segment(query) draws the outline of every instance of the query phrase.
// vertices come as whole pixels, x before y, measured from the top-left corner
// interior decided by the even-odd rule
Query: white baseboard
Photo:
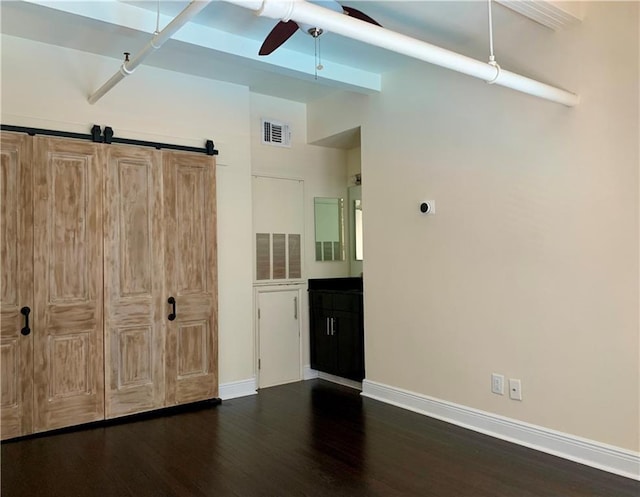
[[[318,371],[318,378],[322,380],[330,381],[332,383],[336,383],[340,385],[362,391],[362,384],[358,381],[354,381],[347,378],[343,378],[342,376],[337,376],[327,373],[323,373],[322,371]]]
[[[341,377],[322,372],[318,372],[318,378],[355,389],[361,391],[362,389],[362,383],[356,381]]]
[[[222,400],[229,400],[235,398],[258,394],[257,393],[256,386],[256,379],[255,377],[244,380],[219,384],[219,395]]]
[[[303,371],[303,380],[317,379],[317,378],[321,379],[345,386],[362,391],[362,383],[345,378],[341,377],[318,371],[313,369],[309,366],[304,366]]]
[[[303,379],[306,380],[314,379],[318,378],[318,371],[311,369],[310,365],[305,365],[303,368]]]
[[[364,379],[362,395],[374,399],[501,439],[629,478],[640,480],[640,453],[590,440],[460,405]]]

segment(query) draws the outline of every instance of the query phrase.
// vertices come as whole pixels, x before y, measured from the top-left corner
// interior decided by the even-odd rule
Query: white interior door
[[[258,307],[259,317],[258,322],[259,356],[259,388],[272,386],[301,380],[300,337],[300,313],[299,290],[262,291],[258,291]]]

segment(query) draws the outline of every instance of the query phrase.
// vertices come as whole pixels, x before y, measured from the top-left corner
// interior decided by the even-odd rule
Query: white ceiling
[[[314,77],[314,40],[300,30],[271,56],[261,57],[257,56],[258,48],[277,21],[254,15],[252,11],[221,1],[213,1],[188,25],[182,28],[173,38],[146,60],[145,64],[208,78],[246,85],[256,92],[308,103],[339,88],[368,93],[381,90],[381,75],[412,60],[407,57],[330,33],[321,36],[321,50],[324,68]],[[45,2],[40,0],[10,1],[2,0],[0,4],[2,33],[121,59],[125,50],[135,55],[150,39],[155,28],[158,4],[161,12],[160,30],[187,5],[188,1],[55,1]],[[484,61],[488,58],[487,2],[482,1],[376,1],[344,0],[343,4],[354,7],[374,18],[386,28]],[[498,4],[493,5],[493,18],[497,52],[515,61],[514,47],[500,47],[500,34],[534,29],[540,36],[552,36],[552,31]],[[511,70],[526,69],[510,66]],[[120,64],[114,63],[114,73]]]

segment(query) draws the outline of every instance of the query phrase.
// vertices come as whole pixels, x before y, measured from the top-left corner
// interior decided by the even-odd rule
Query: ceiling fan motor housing
[[[271,54],[275,50],[287,41],[299,28],[316,39],[325,31],[319,26],[298,23],[291,18],[297,0],[291,0],[287,2],[275,0],[264,0],[262,4],[262,8],[258,11],[258,15],[277,19],[281,19],[270,32],[260,48],[259,53],[262,56]],[[379,23],[365,14],[354,8],[346,6],[343,6],[334,0],[305,0],[316,5],[340,14],[348,15],[368,23],[379,25]]]
[[[343,14],[344,12],[342,7],[337,1],[333,0],[308,0],[309,2],[317,5],[324,8]],[[308,25],[304,24],[299,24],[300,28],[305,32],[316,38],[324,32],[322,28],[315,26]]]

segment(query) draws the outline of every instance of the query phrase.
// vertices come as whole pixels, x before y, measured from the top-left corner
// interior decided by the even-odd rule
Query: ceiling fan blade
[[[298,30],[298,24],[291,20],[287,22],[280,21],[271,31],[263,43],[258,54],[262,56],[270,54],[284,43]]]
[[[381,26],[377,21],[360,11],[354,8],[342,5],[342,9],[350,16],[363,21],[376,25]]]

